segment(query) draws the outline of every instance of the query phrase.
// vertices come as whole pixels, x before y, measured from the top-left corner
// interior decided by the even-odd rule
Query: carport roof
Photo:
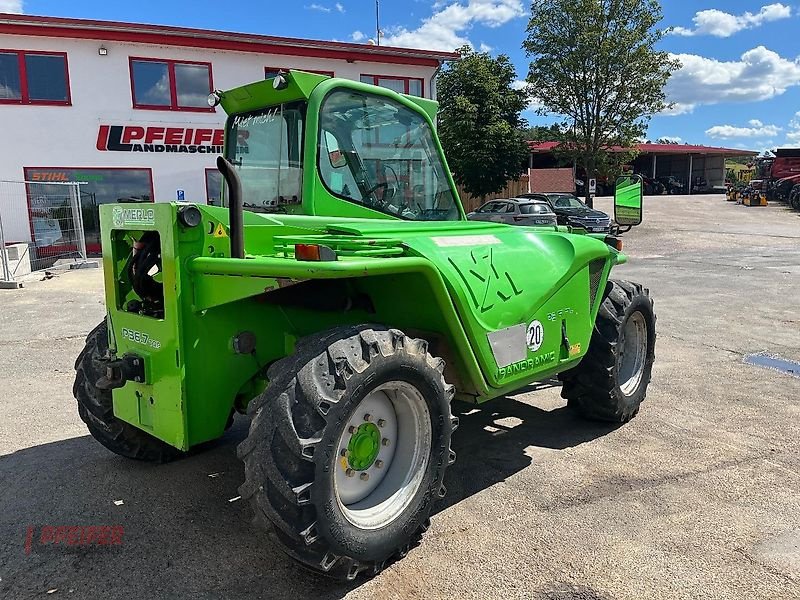
[[[654,154],[677,154],[684,155],[689,154],[712,155],[741,156],[757,156],[758,152],[746,150],[720,147],[715,147],[699,145],[678,144],[641,143],[634,148],[641,153]],[[527,142],[532,152],[536,153],[551,152],[558,144],[558,142]],[[615,151],[621,151],[621,148],[614,148]]]

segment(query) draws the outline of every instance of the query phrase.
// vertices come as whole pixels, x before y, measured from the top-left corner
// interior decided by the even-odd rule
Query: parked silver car
[[[467,214],[468,220],[497,222],[515,225],[538,226],[557,226],[557,217],[548,203],[543,200],[535,200],[523,198],[512,198],[510,199],[498,199],[487,202],[475,211]]]

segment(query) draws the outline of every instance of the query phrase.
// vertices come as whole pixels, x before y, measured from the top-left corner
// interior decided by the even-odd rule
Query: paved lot
[[[621,428],[584,423],[567,413],[555,387],[526,392],[476,408],[460,406],[462,426],[454,440],[459,459],[445,478],[449,493],[422,545],[377,578],[354,585],[335,584],[299,569],[250,526],[250,510],[243,502],[231,502],[244,475],[233,449],[246,433],[247,421],[240,418],[228,434],[204,452],[165,467],[136,464],[110,454],[89,437],[77,415],[71,393],[73,363],[87,333],[103,316],[100,272],[68,273],[0,296],[0,597],[19,599],[40,597],[101,598],[539,598],[548,600],[733,599],[800,599],[800,378],[743,364],[743,354],[764,351],[800,361],[800,215],[780,205],[754,209],[728,204],[720,196],[648,198],[645,224],[624,237],[632,261],[616,274],[648,284],[657,303],[659,334],[654,378],[640,416]],[[119,524],[126,528],[123,546],[99,548],[24,547],[27,526]]]

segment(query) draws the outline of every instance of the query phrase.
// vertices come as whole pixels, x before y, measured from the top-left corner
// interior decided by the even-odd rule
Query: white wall
[[[206,202],[205,168],[212,168],[217,157],[212,154],[143,153],[98,151],[96,147],[99,125],[124,125],[222,128],[225,116],[221,108],[211,113],[132,109],[129,56],[211,62],[214,87],[224,90],[264,78],[264,66],[334,71],[336,76],[358,80],[361,73],[423,78],[425,96],[430,97],[430,81],[435,69],[430,67],[325,59],[134,44],[9,35],[0,35],[0,48],[67,52],[72,106],[0,105],[0,130],[3,134],[0,152],[0,180],[22,181],[24,167],[144,167],[152,169],[155,201],[176,201],[176,189],[184,189],[187,201]],[[29,231],[6,231],[6,238],[21,241],[31,240]],[[98,56],[98,48],[102,45],[108,50],[108,56]]]

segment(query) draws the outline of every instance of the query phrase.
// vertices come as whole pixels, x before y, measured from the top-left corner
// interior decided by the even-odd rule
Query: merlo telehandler
[[[209,101],[227,112],[225,154],[216,161],[226,183],[223,206],[177,203],[103,205],[100,209],[107,317],[89,336],[77,361],[74,391],[80,414],[92,435],[112,452],[134,459],[161,462],[181,457],[198,445],[222,436],[238,412],[251,415],[250,433],[237,449],[246,473],[239,493],[291,556],[310,568],[341,579],[376,573],[415,544],[428,526],[434,503],[445,494],[444,473],[455,458],[450,439],[459,422],[450,409],[452,399],[478,404],[557,375],[569,407],[590,418],[624,423],[636,415],[650,382],[656,333],[653,302],[640,284],[608,279],[611,268],[626,261],[618,235],[594,234],[566,227],[533,228],[467,221],[435,130],[436,102],[352,81],[290,70],[268,80],[211,95]],[[615,201],[617,229],[642,222],[642,181],[635,176],[618,180]]]

